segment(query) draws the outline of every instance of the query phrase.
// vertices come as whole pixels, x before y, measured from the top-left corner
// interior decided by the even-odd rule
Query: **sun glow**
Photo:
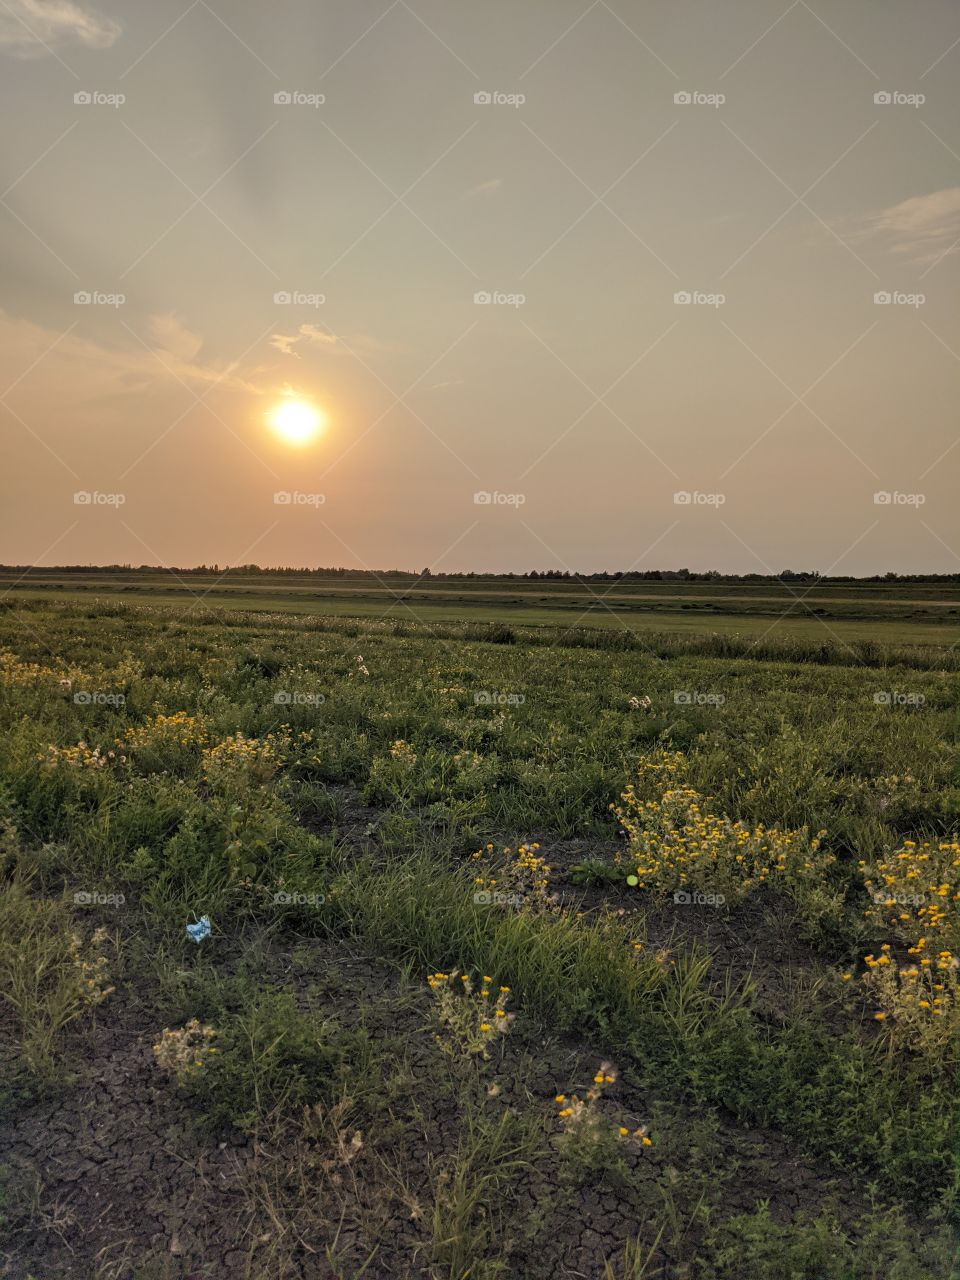
[[[311,441],[325,424],[324,416],[308,402],[298,399],[288,398],[273,407],[267,414],[267,422],[277,435],[290,444],[302,445]]]

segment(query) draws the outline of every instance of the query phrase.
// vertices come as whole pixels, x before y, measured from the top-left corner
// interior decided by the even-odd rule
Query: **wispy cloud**
[[[184,362],[190,362],[195,359],[203,345],[203,339],[186,328],[175,314],[171,313],[153,315],[150,319],[150,333],[157,347]]]
[[[877,241],[887,252],[899,255],[918,265],[927,265],[957,251],[960,246],[960,187],[953,187],[910,198],[869,216],[860,232],[861,237]]]
[[[497,177],[482,182],[467,190],[464,194],[464,198],[469,198],[498,190],[502,184],[502,178]]]
[[[302,343],[317,343],[321,345],[331,347],[337,345],[338,339],[335,335],[315,325],[306,323],[301,325],[294,334],[288,335],[278,333],[271,336],[270,344],[283,353],[299,358],[299,353],[293,348]]]
[[[74,330],[64,334],[0,312],[0,391],[14,383],[25,392],[32,382],[42,384],[52,393],[68,385],[77,403],[114,395],[142,394],[164,386],[175,388],[179,383],[197,388],[210,384],[257,395],[263,394],[263,388],[252,383],[240,370],[238,363],[208,359],[198,363],[195,358],[203,345],[202,337],[189,333],[172,315],[156,315],[149,319],[149,335],[140,334],[131,326],[128,343],[112,347]],[[33,372],[22,378],[23,371],[37,365]]]
[[[78,44],[86,48],[99,49],[112,46],[121,35],[121,27],[115,21],[83,8],[69,0],[4,0],[0,6],[0,49],[19,57],[37,57],[63,44]]]
[[[270,344],[283,354],[300,358],[300,352],[294,349],[299,346],[316,345],[333,354],[344,355],[361,354],[368,355],[397,353],[405,349],[398,343],[383,341],[364,333],[339,336],[317,325],[304,323],[292,334],[276,333],[270,336]]]

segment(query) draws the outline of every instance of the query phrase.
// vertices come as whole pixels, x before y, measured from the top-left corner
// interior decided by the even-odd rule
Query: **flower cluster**
[[[435,1013],[440,1029],[436,1039],[445,1053],[454,1058],[469,1059],[478,1056],[488,1060],[491,1043],[509,1031],[514,1015],[506,1010],[510,992],[510,987],[500,986],[496,998],[492,997],[493,978],[484,975],[478,991],[470,976],[454,970],[450,974],[438,972],[428,975],[427,981],[435,999]]]
[[[125,764],[127,757],[123,755],[117,756],[113,750],[104,752],[99,746],[92,748],[82,739],[75,746],[61,747],[51,744],[44,753],[37,758],[47,769],[55,769],[61,766],[78,769],[101,769],[116,763]]]
[[[275,733],[268,734],[261,738],[247,736],[240,730],[203,751],[201,765],[204,776],[209,783],[222,784],[236,780],[252,783],[266,783],[272,778],[285,759],[292,740],[292,734],[289,726],[284,725]],[[299,735],[301,739],[309,739],[311,735],[307,733]]]
[[[632,696],[629,700],[628,704],[631,710],[641,710],[645,712],[651,712],[653,706],[651,698],[647,695],[641,696]]]
[[[177,1077],[178,1083],[183,1083],[201,1071],[209,1057],[218,1053],[212,1042],[217,1033],[213,1027],[200,1023],[197,1018],[193,1018],[181,1028],[163,1030],[160,1040],[153,1045],[153,1052],[160,1068]]]
[[[535,910],[557,910],[557,896],[551,893],[549,880],[551,868],[539,853],[540,845],[536,842],[529,844],[521,844],[515,851],[508,846],[498,853],[491,842],[470,856],[476,862],[474,883],[478,891],[486,891],[497,894],[497,900]]]
[[[484,757],[475,751],[467,749],[456,753],[451,758],[451,762],[460,773],[469,775],[480,771],[484,765]]]
[[[680,751],[673,752],[660,748],[641,756],[637,766],[637,780],[627,789],[631,794],[643,800],[655,798],[670,788],[681,785],[687,778],[687,757]]]
[[[611,1064],[605,1061],[599,1065],[590,1087],[582,1098],[577,1094],[557,1094],[554,1100],[559,1109],[557,1115],[562,1130],[559,1141],[561,1152],[576,1164],[594,1168],[606,1163],[614,1147],[624,1142],[640,1148],[652,1145],[646,1126],[632,1129],[622,1125],[614,1126],[602,1115],[598,1105],[606,1088],[617,1080],[617,1074]]]
[[[919,798],[919,780],[908,772],[901,775],[883,775],[862,779],[858,785],[860,792],[865,795],[881,810],[888,808],[892,803],[902,801],[908,798]]]
[[[901,965],[893,955],[891,943],[883,943],[879,956],[866,955],[862,983],[878,1007],[875,1019],[888,1025],[891,1038],[919,1051],[936,1051],[960,1032],[960,885],[960,843],[956,838],[933,843],[904,840],[900,848],[868,867],[864,862],[859,863],[872,902],[864,914],[874,925],[888,929],[899,942],[906,943],[909,960]]]
[[[411,769],[416,765],[418,757],[414,748],[404,740],[400,739],[393,742],[390,748],[390,757],[405,769]]]
[[[72,681],[60,670],[56,670],[36,663],[20,661],[13,653],[5,650],[0,652],[0,687],[12,687],[27,686],[43,682],[56,682],[58,688],[63,692],[69,692],[72,687]]]
[[[935,957],[927,957],[901,965],[891,953],[891,944],[883,944],[879,955],[865,956],[866,969],[862,976],[863,987],[879,1008],[874,1015],[876,1021],[884,1024],[893,1040],[920,1051],[933,1052],[955,1037],[960,1027],[960,964],[951,951],[942,951]],[[910,948],[911,954],[916,955],[918,948]]]
[[[363,659],[362,655],[357,655],[355,659],[356,667],[357,669],[355,673],[363,677],[369,677],[370,673]]]
[[[960,856],[960,842],[955,838],[934,843],[904,840],[900,848],[870,866],[861,860],[859,865],[873,902],[864,914],[873,924],[888,928],[902,940],[914,944],[920,936],[933,935],[946,940],[955,947],[960,947]]]
[[[94,1006],[100,1003],[116,989],[108,984],[107,957],[101,949],[109,940],[108,930],[99,927],[92,933],[86,950],[79,933],[71,933],[69,941],[69,952],[79,999],[82,1004]]]
[[[816,881],[833,856],[820,853],[821,832],[811,840],[805,828],[790,830],[747,824],[710,812],[702,795],[687,785],[672,785],[682,767],[682,757],[661,755],[650,761],[641,761],[638,785],[626,788],[620,805],[611,805],[629,841],[628,859],[634,871],[630,881],[639,887],[673,891],[687,886],[722,894],[726,902],[735,902],[774,876]],[[665,781],[669,784],[656,798],[642,798]]]
[[[121,738],[116,739],[116,744],[133,752],[156,748],[189,748],[204,744],[207,738],[206,730],[197,718],[183,710],[168,715],[160,714],[147,718],[142,724],[128,728]]]

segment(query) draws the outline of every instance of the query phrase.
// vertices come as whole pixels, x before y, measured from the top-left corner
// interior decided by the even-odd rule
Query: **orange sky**
[[[9,563],[295,564],[464,569],[711,567],[725,571],[956,572],[960,559],[957,432],[960,151],[957,105],[960,15],[945,1],[881,8],[865,0],[834,8],[751,0],[606,4],[356,0],[348,6],[284,5],[198,3],[177,22],[163,5],[14,0],[0,14],[4,140],[0,236],[6,268],[0,313],[0,421],[4,436],[0,560]],[[311,442],[295,447],[268,427],[269,411],[288,400],[314,404],[327,423]]]

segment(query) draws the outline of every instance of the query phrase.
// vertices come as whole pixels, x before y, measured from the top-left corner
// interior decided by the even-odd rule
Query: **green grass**
[[[127,572],[65,574],[34,569],[25,575],[0,571],[0,584],[8,600],[30,602],[53,598],[69,601],[122,600],[131,604],[163,604],[189,613],[203,608],[255,610],[329,617],[384,618],[435,625],[470,620],[480,623],[508,622],[515,627],[584,627],[687,635],[705,631],[751,639],[770,637],[839,644],[878,640],[888,644],[949,647],[960,638],[960,590],[953,584],[764,583],[645,582],[414,578],[400,575],[324,578],[268,573],[253,577],[192,573],[186,575]]]
[[[0,611],[0,857],[0,974],[12,1014],[13,1108],[31,1109],[42,1088],[68,1091],[101,1016],[133,1017],[147,1043],[194,1017],[216,1028],[219,1057],[180,1089],[202,1145],[238,1129],[278,1155],[252,1170],[251,1209],[271,1222],[268,1275],[285,1276],[313,1206],[334,1204],[337,1214],[310,1227],[338,1274],[356,1274],[380,1248],[375,1203],[407,1198],[418,1238],[404,1264],[453,1280],[513,1274],[547,1252],[592,1185],[587,1178],[562,1191],[552,1095],[572,1068],[563,1053],[616,1060],[626,1090],[653,1114],[699,1117],[660,1134],[669,1163],[656,1175],[617,1159],[591,1173],[604,1196],[637,1219],[632,1237],[594,1264],[597,1274],[661,1279],[664,1246],[695,1280],[786,1274],[801,1280],[946,1280],[957,1185],[957,1049],[917,1054],[878,1033],[869,1005],[838,977],[883,941],[863,915],[868,902],[857,861],[960,830],[956,673],[901,620],[889,647],[874,624],[859,649],[794,636],[757,645],[700,631],[638,643],[621,632],[557,631],[472,618],[438,628],[232,609],[184,616],[150,605],[31,603]],[[822,831],[830,855],[815,885],[760,886],[741,910],[685,917],[667,895],[625,890],[614,804],[645,758],[662,749],[683,752],[687,781],[719,812],[747,824]],[[424,974],[437,970],[484,974],[509,987],[519,1049],[457,1070],[459,1105],[435,1045]],[[717,1189],[742,1174],[737,1142],[764,1133],[789,1166],[806,1160],[822,1180],[849,1178],[853,1219],[826,1194],[823,1203],[730,1209]],[[563,903],[540,897],[515,910],[476,900],[474,850],[539,839]],[[88,1008],[77,985],[96,925],[107,922],[122,945],[111,949],[110,982],[119,992]],[[529,1179],[559,1188],[564,1213],[524,1227],[510,1204]],[[367,966],[353,995],[312,963],[317,950]],[[185,936],[184,923],[205,913],[214,927],[199,949]],[[309,982],[294,982],[301,953]],[[381,994],[384,972],[398,991]]]

